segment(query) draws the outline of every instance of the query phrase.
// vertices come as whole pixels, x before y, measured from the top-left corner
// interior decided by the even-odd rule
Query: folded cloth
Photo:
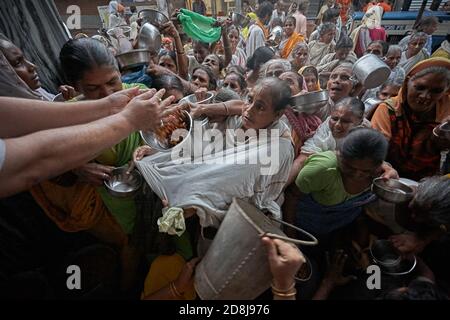
[[[160,232],[164,232],[170,235],[176,235],[180,236],[185,232],[186,228],[185,222],[183,214],[183,209],[176,207],[169,208],[163,208],[163,216],[157,220],[158,227]]]
[[[185,33],[194,40],[196,40],[207,43],[211,43],[216,42],[220,39],[221,33],[221,27],[213,27],[217,22],[217,20],[213,18],[204,16],[195,12],[185,9],[181,9],[178,18],[182,26]]]

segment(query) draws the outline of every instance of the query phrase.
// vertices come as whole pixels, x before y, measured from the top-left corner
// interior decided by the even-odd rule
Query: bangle
[[[172,294],[177,298],[182,298],[183,296],[178,290],[175,285],[174,281],[173,280],[170,284],[170,289]]]
[[[222,102],[223,105],[225,109],[226,115],[229,116],[229,113],[228,108],[225,103],[226,102]]]
[[[295,290],[289,293],[282,293],[275,291],[272,289],[273,296],[274,295],[275,295],[279,297],[294,297],[296,295],[297,291],[298,290],[294,289]]]
[[[184,52],[186,51],[178,52],[180,51],[176,51],[176,53],[181,55],[186,53]]]
[[[279,289],[274,286],[273,281],[271,284],[272,292],[274,292],[275,294],[275,292],[283,294],[290,292],[293,289],[295,289],[296,282],[294,281],[290,287],[288,289],[284,290]]]

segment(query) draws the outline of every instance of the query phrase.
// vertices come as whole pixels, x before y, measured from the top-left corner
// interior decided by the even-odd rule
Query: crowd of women
[[[381,297],[395,299],[440,299],[450,292],[449,261],[450,194],[449,153],[450,143],[438,126],[450,121],[450,59],[434,56],[429,43],[438,23],[434,18],[424,17],[418,28],[398,44],[388,44],[382,25],[383,6],[374,5],[368,8],[360,26],[350,33],[342,22],[341,12],[331,0],[321,12],[316,30],[310,34],[298,23],[305,10],[305,2],[299,3],[285,15],[269,1],[261,1],[253,12],[247,12],[251,24],[242,30],[228,19],[220,20],[221,36],[217,42],[205,43],[187,37],[181,25],[173,20],[160,27],[164,37],[160,51],[152,53],[149,63],[130,70],[120,70],[115,55],[131,50],[137,39],[125,36],[118,27],[111,37],[78,35],[62,46],[58,62],[66,80],[60,87],[60,96],[69,104],[81,100],[98,100],[134,86],[162,90],[175,106],[184,97],[191,94],[201,101],[207,92],[214,93],[209,104],[181,104],[195,119],[208,117],[210,126],[222,133],[225,141],[231,129],[277,129],[279,167],[275,175],[261,176],[255,168],[233,164],[216,167],[196,164],[178,164],[145,144],[137,131],[91,161],[54,179],[37,184],[29,191],[0,201],[2,233],[0,278],[9,296],[53,297],[75,295],[61,287],[61,265],[78,263],[92,272],[83,292],[84,297],[115,297],[120,294],[143,299],[193,299],[197,297],[193,284],[194,270],[220,226],[233,198],[244,199],[268,214],[278,217],[311,233],[320,241],[318,246],[301,248],[302,254],[282,241],[265,239],[273,278],[272,291],[274,298],[321,299],[353,299]],[[17,83],[16,89],[3,94],[12,96],[26,90],[31,98],[52,101],[57,93],[50,93],[41,86],[37,67],[10,41],[0,40],[1,82]],[[386,277],[382,292],[372,292],[365,287],[370,247],[376,238],[390,240],[403,256],[417,256],[417,268],[406,277]],[[154,186],[145,185],[135,198],[119,199],[110,195],[104,186],[114,169],[135,162],[144,175],[148,166],[165,177],[159,182],[168,194],[161,198]],[[372,180],[378,177],[389,179],[407,178],[420,182],[411,203],[394,206],[379,200],[371,191]],[[353,74],[353,64],[365,54],[375,54],[392,70],[389,78],[377,88],[366,90]],[[296,107],[292,97],[327,89],[329,101],[310,113]],[[161,233],[161,221],[180,210],[185,227],[177,234]],[[123,7],[111,0],[110,17],[113,28],[120,26]],[[283,26],[283,37],[278,42],[269,39],[277,24]],[[243,147],[269,148],[247,138]],[[141,22],[137,17],[131,22],[139,30]],[[297,238],[298,234],[286,228],[287,235]],[[281,260],[275,260],[276,251],[286,256]],[[233,143],[224,150],[240,147]]]

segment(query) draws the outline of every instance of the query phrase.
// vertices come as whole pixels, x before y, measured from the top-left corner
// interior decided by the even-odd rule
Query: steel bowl
[[[116,56],[117,61],[118,61],[120,69],[123,70],[131,69],[138,66],[144,65],[149,63],[150,55],[150,51],[148,50],[143,49],[139,49],[137,50],[132,50],[128,52],[117,55]]]
[[[352,73],[364,87],[365,89],[369,89],[377,87],[384,83],[390,77],[391,71],[388,65],[377,56],[373,54],[366,54],[355,62],[353,66]]]
[[[145,23],[139,30],[138,39],[138,49],[145,49],[151,52],[159,52],[161,48],[161,35],[157,27],[149,23]]]
[[[247,27],[251,20],[250,18],[241,14],[234,12],[232,14],[232,23],[237,27],[243,28]]]
[[[202,104],[208,104],[212,103],[212,99],[214,98],[214,93],[212,92],[207,92],[207,98],[203,100],[199,101],[198,102],[195,94],[193,94],[189,95],[183,98],[179,101],[180,104],[184,102]],[[209,119],[207,117],[203,117],[198,119],[200,121],[201,121],[203,127],[209,123]]]
[[[151,9],[144,9],[140,11],[139,12],[137,17],[142,19],[142,24],[149,23],[156,27],[156,28],[161,29],[163,24],[169,22],[169,18],[166,15],[159,11]]]
[[[391,179],[385,180],[382,178],[377,178],[373,180],[372,187],[372,192],[382,199],[388,202],[398,204],[408,202],[413,198],[415,192],[413,188],[400,180],[396,179]]]
[[[370,248],[370,253],[375,263],[386,268],[393,269],[399,265],[401,260],[401,256],[400,254],[393,245],[391,241],[387,240],[375,240],[372,244]]]
[[[158,138],[154,132],[150,131],[140,131],[140,134],[145,143],[152,148],[161,152],[171,152],[173,149],[178,147],[185,143],[190,137],[193,125],[193,121],[191,115],[187,111],[183,111],[185,118],[186,123],[188,124],[188,128],[186,132],[182,133],[183,140],[175,146],[170,146],[167,141],[162,141]]]
[[[128,198],[134,196],[138,191],[142,185],[143,181],[141,174],[136,170],[131,171],[128,175],[127,172],[128,166],[123,166],[125,167],[120,167],[113,170],[110,179],[103,182],[107,191],[111,196],[119,198]]]
[[[301,112],[304,112],[310,114],[317,112],[321,108],[327,104],[329,99],[329,95],[327,90],[321,90],[319,91],[311,92],[304,94],[299,94],[291,97],[291,104],[293,108]]]

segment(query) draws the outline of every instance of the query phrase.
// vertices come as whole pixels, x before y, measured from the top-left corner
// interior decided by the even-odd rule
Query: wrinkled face
[[[197,62],[201,64],[209,53],[209,50],[202,46],[197,43],[196,43],[193,49],[195,60],[196,58]]]
[[[401,51],[399,51],[395,50],[388,53],[385,57],[385,63],[392,69],[394,69],[398,64],[401,58]]]
[[[298,80],[298,75],[293,72],[284,72],[286,73],[282,73],[279,77],[281,80],[285,80],[288,83],[291,90],[291,95],[293,96],[298,94],[301,90]]]
[[[284,27],[284,31],[286,36],[289,37],[292,35],[295,29],[295,25],[292,19],[287,19],[285,24]]]
[[[379,43],[371,43],[367,48],[365,54],[373,54],[381,58],[382,58],[383,54],[383,48],[381,44]]]
[[[352,73],[351,69],[343,67],[336,67],[331,74],[328,82],[327,83],[327,88],[329,91],[329,95],[331,99],[335,102],[345,97],[349,97],[353,88],[353,84],[351,80]]]
[[[413,39],[408,43],[408,50],[410,54],[410,56],[414,56],[419,53],[426,43],[427,41],[428,40],[424,37],[417,37]]]
[[[325,34],[320,35],[320,41],[326,44],[330,44],[332,41],[335,35],[335,30],[329,30],[324,33]]]
[[[239,83],[239,79],[237,75],[232,73],[228,75],[224,78],[223,85],[224,88],[228,88],[239,94],[243,93],[242,92],[242,89]]]
[[[41,87],[40,79],[36,71],[37,67],[32,63],[25,58],[22,51],[17,47],[12,44],[11,44],[0,49],[4,54],[6,58],[13,68],[16,73],[28,86],[31,90],[35,90]]]
[[[446,80],[444,75],[430,73],[414,80],[409,80],[407,87],[407,101],[410,108],[415,112],[426,112],[431,110],[435,106],[436,102],[440,99],[447,93],[448,93],[449,85]]]
[[[337,59],[339,60],[343,60],[346,59],[349,54],[352,50],[352,48],[341,48],[337,49],[335,54]]]
[[[351,129],[361,124],[362,119],[358,117],[352,112],[350,107],[344,106],[339,106],[332,111],[330,117],[329,126],[331,131],[334,138],[339,139],[344,138],[348,133]]]
[[[371,184],[373,179],[379,175],[381,170],[381,164],[376,163],[369,158],[361,159],[346,159],[341,156],[338,157],[339,168],[342,174],[342,176],[353,181],[361,183],[367,183],[367,187]]]
[[[196,69],[192,76],[192,82],[200,88],[204,88],[208,89],[209,87],[209,80],[210,80],[208,75],[205,71],[200,69]]]
[[[100,99],[108,96],[115,92],[122,90],[122,85],[121,76],[119,71],[113,67],[107,66],[103,66],[101,67],[95,68],[84,73],[83,78],[75,84],[76,90],[84,94],[87,99],[92,100]]]
[[[220,73],[220,62],[218,56],[213,54],[209,54],[204,60],[202,64],[203,65],[209,67],[213,72],[217,77]]]
[[[400,86],[388,85],[390,86],[386,86],[379,91],[377,96],[378,96],[379,99],[383,101],[389,99],[389,98],[397,96],[399,89],[400,91]]]
[[[279,77],[284,71],[284,69],[282,65],[277,63],[273,63],[275,64],[272,64],[268,67],[265,75],[267,76],[265,77]]]
[[[433,23],[429,25],[428,25],[423,28],[423,32],[424,32],[429,35],[432,35],[438,28],[438,23]]]
[[[166,68],[175,73],[177,73],[177,67],[175,61],[168,55],[164,55],[166,56],[161,56],[159,60],[159,65]]]
[[[307,48],[302,47],[296,51],[294,55],[294,57],[298,66],[301,67],[306,65],[308,58],[309,55],[308,50]]]
[[[267,128],[269,126],[280,117],[281,113],[279,112],[275,112],[272,103],[272,98],[270,90],[268,87],[263,87],[259,86],[252,89],[249,93],[246,104],[244,106],[242,116],[242,125],[244,129],[255,129],[255,130]]]
[[[233,50],[234,51],[236,49],[239,42],[239,34],[237,30],[236,29],[232,29],[228,34],[228,37]]]
[[[307,73],[309,74],[304,75],[304,80],[306,84],[309,93],[317,90],[317,82],[318,80],[316,76],[312,73]]]

